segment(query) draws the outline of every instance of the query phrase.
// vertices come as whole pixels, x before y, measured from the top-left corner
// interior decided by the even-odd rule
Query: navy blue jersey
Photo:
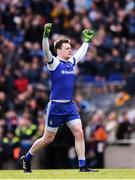
[[[70,61],[65,61],[59,60],[59,64],[57,66],[55,70],[50,70],[50,75],[52,84],[50,96],[50,100],[72,100],[73,98],[74,83],[75,77],[74,67],[75,63],[75,58],[73,62],[73,63]]]
[[[74,87],[75,73],[74,68],[76,63],[82,59],[85,55],[87,51],[88,47],[88,43],[83,43],[82,45],[76,53],[68,60],[67,61],[58,59],[58,57],[50,56],[50,60],[47,65],[48,68],[50,72],[50,75],[52,84],[50,96],[50,100],[72,100],[73,98],[73,91]]]

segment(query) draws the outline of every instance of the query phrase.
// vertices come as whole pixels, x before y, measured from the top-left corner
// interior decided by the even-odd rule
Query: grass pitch
[[[33,170],[33,172],[31,173],[23,173],[23,171],[21,170],[1,170],[0,173],[0,179],[135,179],[135,169],[101,169],[103,170],[99,170],[99,172],[90,172],[84,173],[86,172],[80,172],[77,170]]]

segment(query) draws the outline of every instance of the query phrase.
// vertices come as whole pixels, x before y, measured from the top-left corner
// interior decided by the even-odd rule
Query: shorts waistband
[[[49,100],[52,102],[64,103],[68,103],[73,101],[71,100]]]

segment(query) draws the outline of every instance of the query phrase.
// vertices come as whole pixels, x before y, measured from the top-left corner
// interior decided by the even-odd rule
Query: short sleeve
[[[76,60],[74,56],[72,56],[69,60],[73,65],[74,67],[76,63]]]
[[[53,56],[52,59],[53,60],[49,62],[48,61],[47,66],[50,71],[54,71],[56,69],[60,62],[59,59]]]

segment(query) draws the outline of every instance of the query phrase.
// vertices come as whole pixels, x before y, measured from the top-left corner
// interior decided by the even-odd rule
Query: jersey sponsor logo
[[[75,72],[73,71],[62,70],[61,73],[64,74],[75,74]]]

